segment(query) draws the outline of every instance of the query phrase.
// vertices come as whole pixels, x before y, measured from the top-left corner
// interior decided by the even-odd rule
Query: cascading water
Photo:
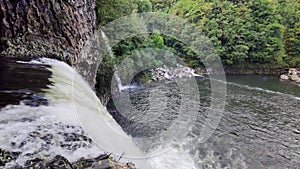
[[[26,95],[32,95],[32,98],[27,99],[24,94],[20,98],[20,103],[10,104],[4,105],[0,112],[0,136],[0,140],[1,148],[15,152],[21,152],[15,163],[8,164],[7,168],[16,165],[24,165],[25,161],[35,158],[46,158],[51,159],[57,155],[62,155],[72,162],[82,157],[95,157],[110,150],[119,155],[133,152],[143,157],[143,153],[137,148],[130,137],[125,134],[121,128],[101,104],[95,93],[77,72],[63,62],[44,58],[37,61],[12,63],[12,65],[17,64],[23,66],[25,70],[15,68],[20,74],[25,73],[30,77],[35,75],[37,82],[45,76],[40,69],[38,74],[36,66],[48,73],[52,74],[48,81],[46,81],[44,87],[36,90],[25,92]],[[141,160],[129,159],[122,158],[121,161],[133,161],[139,167],[148,168],[146,163]],[[22,90],[16,89],[4,90],[6,85],[4,83],[0,93],[14,93]],[[21,84],[15,88],[22,88],[26,82],[18,79]],[[89,135],[92,135],[99,145],[91,141]],[[32,67],[33,72],[27,72],[27,67]],[[35,100],[39,96],[44,99]],[[89,122],[87,126],[81,124]],[[35,80],[29,78],[29,82]],[[91,130],[89,126],[95,127]],[[2,77],[8,76],[5,73]]]
[[[108,53],[109,51],[109,55],[112,59],[114,57],[113,54],[111,47],[109,43],[109,41],[105,33],[101,30],[101,35],[105,43],[105,48],[106,46]]]
[[[15,152],[22,152],[15,162],[10,163],[5,167],[12,167],[17,164],[22,166],[27,161],[33,158],[45,158],[50,160],[57,155],[61,155],[67,158],[70,162],[74,162],[82,157],[91,158],[106,152],[111,152],[117,157],[123,155],[121,161],[127,162],[130,161],[135,163],[138,168],[147,169],[165,169],[170,168],[191,169],[195,168],[192,160],[187,152],[184,153],[178,149],[173,149],[161,155],[149,158],[145,158],[148,154],[143,153],[134,142],[121,128],[101,104],[96,95],[90,87],[76,71],[63,62],[50,59],[42,58],[42,59],[30,61],[19,61],[12,63],[26,67],[33,67],[32,75],[28,70],[20,71],[21,73],[25,72],[29,77],[28,81],[32,81],[31,77],[35,74],[38,84],[44,75],[40,69],[38,74],[36,73],[37,67],[41,67],[49,76],[45,78],[45,85],[37,90],[24,92],[33,97],[29,100],[22,96],[20,98],[20,103],[4,105],[0,114],[1,119],[0,124],[0,137],[1,148]],[[161,145],[150,152],[158,152],[163,151],[170,145]],[[23,88],[25,82],[21,81],[19,88]],[[128,154],[134,154],[134,158],[126,157]],[[10,92],[5,89],[4,93]],[[21,92],[19,89],[15,92]],[[9,91],[14,93],[14,90]],[[95,142],[90,139],[91,137]]]
[[[48,159],[49,160],[53,158],[57,155],[61,155],[73,162],[82,157],[95,157],[103,151],[93,144],[81,127],[77,119],[73,104],[66,92],[71,90],[72,86],[72,81],[68,81],[68,77],[72,77],[72,74],[66,74],[57,75],[58,71],[62,72],[62,66],[66,67],[70,71],[72,70],[60,62],[46,59],[39,61],[17,61],[8,59],[1,63],[1,67],[6,69],[1,72],[1,79],[0,92],[2,108],[0,110],[0,142],[1,148],[11,151],[20,153],[18,157],[15,161],[9,163],[4,167],[15,167],[15,165],[24,165],[25,162],[34,158]],[[15,100],[11,103],[12,98]],[[58,68],[59,64],[61,68]]]
[[[148,88],[131,91],[130,98],[135,106],[141,113],[128,112],[131,118],[138,119],[139,123],[133,123],[124,119],[114,110],[110,110],[114,118],[110,115],[100,103],[95,94],[85,81],[73,69],[63,62],[47,59],[42,59],[38,61],[0,61],[1,78],[0,91],[1,104],[0,115],[0,142],[1,148],[20,153],[16,161],[6,164],[6,168],[13,167],[17,164],[23,165],[27,160],[34,158],[50,159],[57,155],[62,155],[72,162],[82,157],[94,157],[109,150],[117,154],[140,154],[140,157],[146,156],[123,130],[136,138],[143,136],[151,136],[169,127],[171,122],[176,118],[180,103],[190,101],[184,100],[176,94],[178,88],[171,83],[167,83],[160,87]],[[139,168],[162,169],[176,168],[181,169],[214,168],[294,168],[300,165],[300,151],[299,108],[300,89],[297,85],[286,82],[280,82],[277,78],[260,76],[228,76],[228,84],[227,106],[222,120],[212,136],[205,142],[198,142],[198,138],[203,122],[211,110],[207,111],[210,97],[210,83],[208,79],[198,79],[201,97],[201,108],[195,119],[195,123],[185,139],[180,142],[162,142],[165,140],[153,140],[149,137],[149,143],[144,147],[144,143],[136,142],[140,148],[148,153],[158,155],[144,160],[123,158],[121,160],[135,162]],[[148,94],[163,92],[155,98],[158,104],[152,106],[152,115],[142,113],[149,108]],[[165,99],[169,102],[161,115],[160,107],[165,106],[161,100]],[[157,121],[147,123],[152,116],[162,115]],[[99,146],[89,139],[90,134]],[[169,134],[176,136],[177,132]]]
[[[118,89],[119,89],[119,93],[120,92],[123,90],[137,88],[137,86],[129,84],[124,86],[123,87],[122,81],[119,75],[119,71],[118,73],[117,69],[114,73],[114,77],[116,81]],[[114,58],[113,52],[109,43],[109,40],[103,31],[101,29],[101,35],[104,41],[106,49],[107,49],[108,53],[111,58]]]
[[[103,39],[109,55],[111,58],[115,58],[114,57],[112,50],[110,46],[109,41],[104,32],[101,29],[101,35]],[[123,86],[122,83],[121,79],[118,73],[119,72],[115,72],[114,76],[116,80],[119,91],[120,92],[125,89],[127,88]]]
[[[160,142],[158,137],[158,139],[152,140],[151,141],[147,140],[147,147],[153,147],[147,150],[142,150],[146,152],[145,157],[148,157],[147,161],[151,166],[151,168],[156,169],[167,169],[171,168],[176,169],[197,169],[192,156],[187,152],[189,151],[181,147],[182,143],[178,142],[160,143],[158,147],[154,146],[155,145],[159,142]],[[132,88],[136,88],[136,86],[127,85],[125,86],[122,85],[122,82],[118,71],[115,71],[114,76],[115,79],[117,83],[117,86],[121,95],[123,90]],[[113,58],[113,53],[108,39],[103,31],[101,31],[101,35],[105,43],[105,45],[108,51],[109,55]],[[135,142],[141,147],[146,146],[142,143],[138,141]],[[190,73],[194,75],[195,76],[199,76],[193,72],[192,69],[189,69]],[[156,155],[152,156],[152,154],[158,154],[160,155]],[[174,146],[178,146],[175,149]],[[158,99],[162,99],[164,98],[160,98]]]

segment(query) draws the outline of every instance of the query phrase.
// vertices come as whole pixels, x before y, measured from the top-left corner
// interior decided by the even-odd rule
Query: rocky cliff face
[[[16,57],[27,58],[46,57],[53,58],[64,61],[72,66],[89,82],[92,87],[95,83],[95,78],[98,66],[98,40],[96,35],[95,14],[94,8],[95,4],[94,0],[0,0],[0,57]],[[101,168],[106,169],[110,168],[117,169],[121,168],[128,169],[136,168],[131,163],[123,164],[113,160],[108,155],[102,155],[93,159],[80,159],[74,163],[70,163],[67,159],[61,156],[57,156],[53,159],[49,161],[37,158],[25,162],[25,166],[19,168]],[[21,152],[12,152],[5,150],[0,147],[0,168],[17,159]],[[50,144],[51,140],[47,140],[45,148]],[[7,67],[0,67],[1,70],[6,70]],[[72,145],[77,140],[70,140]],[[90,144],[92,140],[87,138]]]
[[[95,32],[96,28],[95,23],[95,14],[94,10],[95,4],[94,0],[21,0],[17,1],[13,0],[0,0],[0,25],[1,29],[0,34],[0,55],[5,56],[30,57],[41,57],[39,56],[54,58],[65,61],[76,68],[86,79],[93,86],[97,67],[97,37],[95,37]]]

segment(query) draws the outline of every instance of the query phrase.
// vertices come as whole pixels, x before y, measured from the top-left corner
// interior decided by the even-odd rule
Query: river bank
[[[152,69],[145,73],[139,78],[141,79],[136,78],[137,83],[143,84],[147,84],[156,83],[160,81],[171,80],[177,78],[190,78],[195,76],[204,77],[202,76],[207,76],[209,75],[208,71],[204,68],[202,67],[196,68],[194,69],[186,66],[180,65],[175,66],[177,67],[169,67],[164,65],[164,66]],[[211,74],[215,74],[216,75],[220,74],[231,75],[271,75],[278,76],[278,79],[283,79],[279,76],[285,74],[290,75],[290,78],[286,77],[287,79],[285,80],[291,79],[291,80],[297,78],[295,77],[295,73],[292,72],[290,68],[281,68],[249,67],[239,67],[241,68],[233,67],[226,67],[225,65],[224,70],[209,70]],[[292,79],[291,75],[294,74]]]

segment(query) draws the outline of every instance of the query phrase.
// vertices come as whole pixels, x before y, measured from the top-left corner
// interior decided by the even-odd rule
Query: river
[[[17,164],[23,165],[27,160],[38,157],[51,159],[56,155],[62,155],[72,162],[84,157],[89,158],[94,157],[108,150],[117,151],[115,157],[124,152],[124,162],[128,161],[125,156],[133,150],[138,153],[145,152],[159,152],[155,155],[147,158],[148,168],[169,169],[236,168],[247,168],[251,169],[266,168],[300,168],[300,87],[294,83],[280,81],[274,76],[240,75],[228,75],[226,84],[227,88],[225,109],[216,129],[208,140],[200,141],[199,136],[208,115],[213,111],[208,108],[211,102],[211,81],[207,78],[196,78],[200,97],[199,106],[193,117],[192,123],[188,124],[183,123],[180,125],[191,125],[184,138],[173,142],[165,142],[155,135],[169,129],[178,118],[182,103],[189,102],[180,93],[180,86],[173,82],[165,82],[160,85],[151,87],[141,86],[122,91],[120,96],[111,101],[108,106],[109,114],[101,104],[93,91],[74,69],[62,62],[47,59],[19,61],[19,60],[1,58],[0,63],[1,76],[0,93],[0,148],[21,153],[15,162],[7,163],[6,167],[13,167]],[[115,102],[122,102],[123,96],[128,91],[131,102],[138,111],[118,112],[114,106]],[[151,103],[153,94],[158,101],[163,97],[164,102]],[[146,138],[147,143],[141,142],[140,138]],[[188,79],[182,79],[183,85]],[[143,164],[137,165],[144,169]],[[144,114],[150,110],[151,114]],[[179,133],[173,132],[173,136]],[[126,119],[121,115],[126,115]],[[162,111],[161,106],[165,107]],[[90,123],[94,125],[86,125]]]
[[[273,76],[253,75],[227,75],[227,85],[226,106],[220,122],[217,128],[209,139],[205,143],[200,143],[197,138],[199,137],[203,122],[207,116],[210,99],[210,80],[207,78],[198,78],[197,80],[201,96],[200,103],[200,109],[197,115],[195,123],[184,141],[177,143],[183,147],[176,146],[173,148],[182,153],[173,154],[171,152],[169,156],[181,154],[177,162],[172,161],[168,166],[174,168],[180,168],[180,161],[193,162],[194,168],[248,168],[252,169],[265,168],[275,169],[280,168],[300,168],[300,86],[287,81],[279,81],[277,77]],[[124,118],[115,108],[113,102],[110,101],[109,110],[114,117],[126,132],[136,137],[148,137],[163,129],[168,127],[176,117],[180,104],[180,98],[178,86],[176,92],[176,84],[172,83],[168,83],[159,87],[135,89],[130,92],[130,97],[139,114],[131,114],[130,117],[139,118],[140,123],[136,123]],[[165,115],[156,121],[147,124],[147,119],[140,115],[149,110],[150,105],[149,98],[150,94],[163,91],[163,95],[169,98],[168,103],[168,108],[164,110]],[[183,152],[188,152],[189,156],[182,157]],[[161,164],[166,165],[166,160],[161,160]],[[161,104],[156,105],[151,104],[152,108]],[[160,123],[159,128],[157,123]]]

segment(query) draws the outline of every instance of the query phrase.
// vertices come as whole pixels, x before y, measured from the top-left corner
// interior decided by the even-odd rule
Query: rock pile
[[[61,122],[55,122],[50,125],[37,125],[34,130],[23,136],[15,137],[14,139],[8,140],[12,147],[8,148],[4,145],[0,145],[0,168],[23,169],[41,168],[62,169],[81,169],[85,168],[96,169],[133,169],[136,167],[131,163],[122,163],[114,160],[112,156],[100,150],[96,154],[91,152],[92,156],[86,155],[82,155],[89,151],[98,151],[94,146],[93,141],[85,133],[80,126],[76,126],[65,124]],[[79,152],[83,154],[79,156],[74,154]],[[74,162],[74,157],[79,160],[75,161]],[[31,119],[23,119],[27,121]]]
[[[41,168],[50,168],[71,169],[80,169],[85,168],[96,169],[135,169],[135,168],[134,164],[130,163],[120,163],[114,160],[108,154],[104,154],[92,159],[86,159],[82,158],[77,161],[73,163],[70,163],[65,157],[58,155],[51,160],[47,160],[39,158],[37,158],[30,160],[26,161],[24,166],[15,166],[14,168],[20,169]],[[11,152],[0,148],[0,167],[4,167],[6,163],[11,162],[11,161],[16,159],[16,157],[21,153],[15,152]]]
[[[194,69],[177,64],[177,67],[169,67],[165,65],[161,67],[150,70],[151,74],[151,81],[160,81],[169,80],[177,78],[190,78],[196,76],[204,76],[201,74],[196,74]]]
[[[298,83],[300,83],[300,69],[294,68],[290,68],[288,72],[288,74],[282,74],[280,77],[280,79],[285,80],[289,80],[294,81]]]

